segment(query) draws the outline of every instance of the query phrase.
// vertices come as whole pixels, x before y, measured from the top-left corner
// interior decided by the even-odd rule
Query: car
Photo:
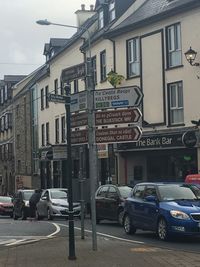
[[[200,174],[189,174],[191,175],[187,175],[185,181],[185,183],[194,184],[199,188],[200,188]]]
[[[96,192],[95,196],[96,208],[96,222],[100,224],[100,221],[105,219],[107,220],[118,221],[121,226],[122,224],[122,220],[124,212],[124,202],[130,193],[132,188],[128,186],[119,186],[111,184],[107,184],[99,187]]]
[[[166,240],[173,235],[177,234],[182,235],[191,235],[195,236],[200,235],[200,189],[194,185],[182,183],[138,183],[133,189],[130,195],[125,201],[123,223],[125,232],[128,234],[134,234],[137,229],[148,230],[156,232],[161,240]]]
[[[19,189],[15,194],[12,201],[13,201],[13,219],[16,220],[19,218],[22,218],[22,220],[26,220],[30,215],[30,213],[29,200],[32,195],[32,194],[36,191],[32,189],[28,189],[22,190],[24,189]]]
[[[51,220],[57,217],[62,217],[67,219],[69,216],[69,212],[68,193],[68,189],[62,188],[50,188],[52,189],[48,189],[44,190],[39,201],[36,206],[36,219],[48,218],[46,219]],[[78,203],[73,203],[74,216],[76,217],[80,217],[81,215],[81,207],[80,203],[76,202]]]
[[[3,215],[10,216],[12,219],[13,215],[13,207],[12,198],[8,196],[0,196],[0,215]]]

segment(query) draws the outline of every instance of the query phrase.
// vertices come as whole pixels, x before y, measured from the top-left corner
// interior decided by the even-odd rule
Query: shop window
[[[128,78],[129,78],[140,75],[140,60],[139,43],[139,38],[133,38],[127,42],[127,57],[128,65],[127,63],[128,69],[127,74]]]
[[[143,167],[139,165],[140,166],[135,166],[134,169],[134,180],[138,181],[136,180],[142,180],[143,178]]]
[[[182,64],[182,60],[181,53],[182,55],[181,44],[181,28],[179,23],[177,24],[172,25],[168,27],[167,27],[166,31],[167,37],[167,60],[168,68],[172,67],[179,66]]]
[[[184,117],[183,110],[184,112],[183,103],[183,93],[182,82],[178,82],[174,83],[168,84],[168,90],[169,108],[169,124],[172,125],[183,124],[184,122]]]

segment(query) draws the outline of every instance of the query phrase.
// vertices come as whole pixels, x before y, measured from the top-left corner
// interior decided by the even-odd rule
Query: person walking
[[[29,200],[30,212],[30,216],[31,218],[35,218],[36,216],[36,205],[39,201],[42,193],[42,189],[36,189],[35,191]]]

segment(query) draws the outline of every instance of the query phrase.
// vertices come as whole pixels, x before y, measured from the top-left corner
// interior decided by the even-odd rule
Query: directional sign
[[[65,103],[70,104],[70,97],[68,96],[59,95],[55,94],[49,94],[48,96],[48,100],[51,102],[61,103]]]
[[[85,91],[81,91],[83,92],[76,93],[71,95],[71,103],[70,108],[71,112],[73,112],[85,110],[87,109],[87,92]]]
[[[139,106],[141,102],[143,97],[143,93],[142,92],[138,86],[133,86],[131,87],[127,87],[115,89],[107,89],[95,90],[94,93],[94,103],[95,109],[106,109],[110,108],[127,107],[134,107]]]
[[[139,109],[137,108],[131,108],[127,109],[121,109],[109,111],[104,111],[96,112],[95,115],[95,124],[96,126],[103,125],[117,124],[130,123],[134,123],[138,122],[142,115]]]
[[[79,113],[71,115],[71,127],[74,128],[88,125],[88,113],[84,112],[80,113]]]
[[[88,130],[81,130],[77,131],[72,131],[71,134],[71,144],[74,145],[84,144],[88,143]]]
[[[142,134],[142,133],[141,129],[137,126],[133,127],[119,128],[109,128],[96,130],[96,143],[114,143],[133,142],[137,142],[140,138]]]

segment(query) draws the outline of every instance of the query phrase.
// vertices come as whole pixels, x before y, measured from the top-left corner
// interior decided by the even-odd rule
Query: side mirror
[[[157,201],[157,197],[152,195],[148,196],[146,196],[145,199],[145,201],[150,202],[156,202]]]
[[[44,196],[40,198],[43,200],[47,200],[47,196]]]

